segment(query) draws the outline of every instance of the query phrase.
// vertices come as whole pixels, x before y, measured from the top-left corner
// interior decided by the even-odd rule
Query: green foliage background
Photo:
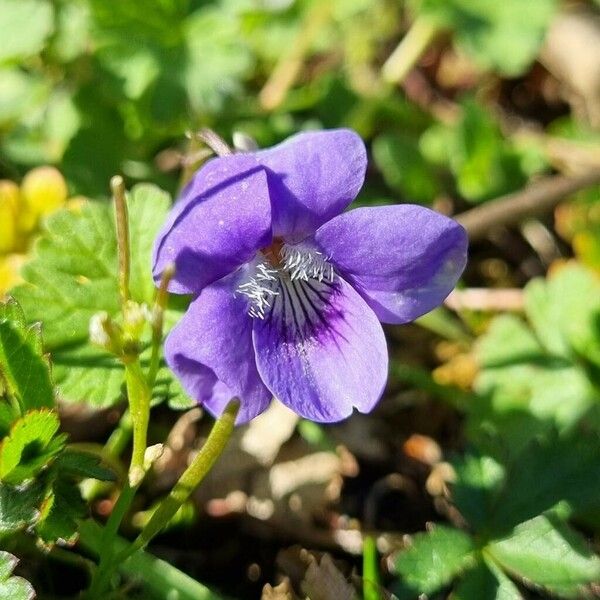
[[[116,243],[112,208],[105,200],[110,176],[122,172],[128,181],[132,255],[132,299],[150,305],[155,289],[148,270],[152,242],[184,178],[195,166],[201,147],[184,134],[209,126],[229,140],[233,132],[247,133],[261,146],[269,146],[300,130],[351,126],[365,139],[369,150],[369,173],[358,203],[371,204],[412,201],[459,213],[517,190],[554,171],[572,172],[557,146],[599,156],[599,131],[563,101],[518,108],[509,90],[530,85],[541,98],[539,79],[547,75],[537,60],[548,28],[565,4],[555,0],[332,0],[150,0],[0,0],[0,177],[17,180],[33,165],[54,164],[65,174],[71,193],[94,199],[80,208],[66,208],[49,217],[22,270],[24,282],[11,292],[16,299],[0,307],[0,543],[27,530],[45,549],[75,542],[88,509],[79,491],[81,478],[111,479],[113,474],[89,455],[71,450],[59,429],[58,404],[84,403],[95,409],[118,406],[124,398],[121,362],[88,343],[89,319],[100,310],[119,321]],[[465,386],[452,359],[420,364],[396,342],[397,330],[390,328],[392,363],[388,407],[400,389],[419,393],[454,413],[461,429],[448,459],[452,473],[435,525],[390,548],[382,583],[401,598],[513,599],[538,597],[585,598],[597,594],[600,570],[600,189],[596,186],[569,197],[552,218],[537,221],[554,244],[549,262],[521,226],[512,232],[528,248],[520,253],[496,237],[474,246],[463,286],[522,289],[522,311],[440,309],[420,321],[435,343],[447,342],[474,369]],[[396,44],[415,30],[432,33],[419,70],[399,86],[381,76]],[[17,559],[0,550],[0,597],[31,598],[30,584],[12,574]],[[180,410],[191,405],[166,367],[161,364],[153,399]],[[328,429],[302,423],[298,430],[310,446],[332,449]],[[172,580],[197,585],[162,563],[151,583],[158,598]],[[446,57],[462,60],[451,83],[440,85],[435,71]],[[185,300],[168,305],[167,329],[185,308]],[[381,570],[372,551],[364,573]],[[149,362],[148,335],[142,341],[142,364]],[[96,532],[96,524],[86,521],[81,531]],[[368,600],[381,597],[375,586]],[[148,556],[138,557],[146,569]]]

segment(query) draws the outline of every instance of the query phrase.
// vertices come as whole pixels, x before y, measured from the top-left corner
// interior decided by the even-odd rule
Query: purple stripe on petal
[[[468,240],[465,230],[455,221],[429,209],[415,205],[397,205],[356,209],[338,216],[321,227],[315,234],[315,242],[320,249],[364,297],[381,321],[388,323],[402,323],[410,321],[428,312],[440,304],[455,286],[466,264]]]
[[[153,258],[153,270],[155,281],[159,281],[163,270],[168,263],[175,262],[176,273],[168,290],[174,293],[197,293],[205,286],[225,276],[253,257],[256,250],[269,244],[271,240],[271,208],[266,173],[251,154],[238,154],[213,159],[201,168],[184,190],[179,201],[175,204],[155,243]]]
[[[364,181],[367,159],[364,144],[360,137],[351,130],[339,129],[298,134],[278,145],[254,154],[258,161],[267,168],[272,205],[274,235],[296,242],[313,233],[322,224],[342,212],[357,195]]]
[[[388,360],[386,342],[381,326],[372,310],[350,285],[337,276],[333,282],[313,280],[292,280],[282,277],[277,295],[264,319],[254,319],[253,336],[258,370],[264,382],[278,399],[301,416],[319,422],[335,422],[349,416],[354,406],[361,412],[369,412],[379,399],[386,383]]]
[[[231,398],[237,396],[242,401],[237,423],[246,422],[264,411],[272,400],[272,394],[263,384],[257,371],[252,342],[252,320],[247,314],[247,301],[234,293],[238,280],[238,273],[206,287],[192,303],[183,317],[168,335],[165,344],[165,354],[168,365],[175,373],[188,393],[202,404],[215,416],[220,415]]]

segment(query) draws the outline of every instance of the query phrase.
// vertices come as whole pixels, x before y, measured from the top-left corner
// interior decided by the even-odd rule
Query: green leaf
[[[539,0],[524,3],[520,0],[507,0],[500,2],[493,0],[479,0],[475,2],[468,0],[425,0],[419,4],[423,13],[435,18],[445,26],[453,29],[457,43],[482,67],[496,69],[504,75],[514,77],[523,73],[534,60],[541,45],[547,28],[558,7],[557,0]]]
[[[39,508],[43,501],[46,494],[46,485],[42,478],[39,478],[26,485],[13,486],[0,481],[0,534],[13,532],[33,525],[39,517],[40,513]]]
[[[53,484],[51,492],[45,500],[41,508],[40,520],[36,525],[36,532],[46,544],[53,544],[59,541],[63,543],[72,544],[77,540],[78,534],[77,520],[86,516],[87,512],[87,507],[81,496],[79,489],[74,482],[58,477]]]
[[[600,558],[593,554],[583,537],[554,515],[546,513],[517,526],[511,535],[504,539],[491,543],[486,550],[503,568],[534,584],[541,586],[553,594],[565,598],[584,598],[584,586],[600,581]]]
[[[8,386],[9,392],[17,398],[23,410],[34,408],[47,407],[54,407],[54,394],[47,359],[43,356],[40,324],[35,324],[29,327],[25,324],[25,315],[14,299],[9,299],[7,303],[0,304],[0,374]]]
[[[381,171],[387,184],[394,190],[399,192],[405,197],[416,202],[431,203],[439,192],[439,186],[432,172],[432,168],[422,156],[416,142],[405,136],[393,134],[385,134],[376,138],[373,144],[373,157],[378,167]]]
[[[470,100],[463,103],[463,115],[455,130],[455,134],[450,157],[450,167],[457,179],[458,190],[465,199],[476,202],[483,201],[517,189],[525,183],[525,177],[520,168],[518,157],[505,142],[497,124],[482,105]]]
[[[35,257],[24,269],[25,284],[15,289],[14,293],[23,302],[28,318],[43,320],[46,346],[52,353],[54,379],[62,399],[66,401],[83,401],[94,406],[111,406],[123,397],[124,372],[121,363],[114,357],[90,345],[88,341],[89,319],[101,310],[118,318],[117,248],[112,207],[109,203],[91,203],[85,205],[78,211],[63,210],[48,220],[46,232],[36,246]],[[132,189],[128,199],[131,255],[131,295],[136,302],[151,304],[155,289],[151,271],[151,254],[154,240],[165,219],[171,204],[169,195],[155,186],[141,183]],[[154,394],[157,399],[168,400],[174,405],[189,406],[189,401],[168,369],[163,366],[159,371]],[[167,327],[175,322],[180,312],[170,310],[165,320]],[[142,355],[142,362],[147,364],[150,352],[148,347]]]
[[[600,504],[600,447],[597,436],[585,435],[579,432],[575,437],[557,438],[549,435],[546,440],[533,442],[506,466],[506,476],[500,488],[494,495],[490,518],[485,524],[485,529],[497,535],[505,535],[510,528],[530,519],[561,504],[561,510],[565,515],[598,509]]]
[[[139,302],[151,303],[154,297],[155,289],[151,271],[152,265],[151,260],[153,244],[157,235],[165,220],[172,203],[170,195],[156,186],[149,184],[137,184],[131,191],[128,197],[131,259],[131,271],[130,288],[133,299]]]
[[[416,594],[430,594],[449,584],[457,576],[474,565],[476,561],[475,553],[475,546],[470,536],[464,532],[441,525],[436,525],[432,531],[415,535],[409,548],[399,553],[394,562],[394,571],[402,577],[401,584],[403,590],[407,588]]]
[[[118,570],[145,590],[147,597],[160,599],[173,597],[179,600],[224,600],[223,596],[206,587],[172,565],[168,562],[157,558],[144,551],[139,551],[118,566]],[[104,529],[92,519],[81,522],[80,535],[80,543],[83,548],[97,556],[101,556],[106,550],[102,543],[105,538]],[[129,544],[125,539],[116,536],[111,539],[112,551],[115,555],[127,548]]]
[[[0,550],[0,597],[9,600],[32,600],[35,596],[35,591],[29,582],[21,577],[11,575],[19,560],[13,555],[7,552]]]
[[[115,481],[115,475],[112,471],[103,466],[99,457],[91,453],[67,448],[58,456],[55,462],[55,467],[62,477],[71,478],[91,478],[103,481]]]
[[[492,562],[487,562],[484,560],[478,564],[475,568],[467,572],[461,579],[453,593],[452,600],[472,600],[476,598],[478,600],[522,600],[523,597],[513,582]]]
[[[570,431],[597,402],[597,393],[582,366],[566,359],[548,354],[525,323],[516,317],[505,315],[493,320],[488,332],[479,339],[476,345],[476,355],[481,366],[480,372],[475,382],[475,389],[482,398],[471,406],[468,428],[476,440],[480,440],[484,433],[491,433],[502,439],[513,454],[517,453],[537,434],[555,426],[564,433]]]
[[[60,423],[56,412],[43,409],[29,412],[13,424],[9,433],[0,444],[0,480],[10,484],[14,484],[33,477],[43,469],[64,447],[66,436],[57,434]]]
[[[54,27],[53,18],[53,9],[51,4],[43,0],[0,0],[0,31],[2,31],[2,43],[0,47],[0,62],[22,59],[35,54],[42,50],[46,40],[52,32]]]
[[[116,279],[116,246],[113,216],[108,204],[91,202],[76,210],[61,210],[48,219],[45,232],[36,245],[33,260],[24,266],[23,275],[27,283],[15,289],[14,294],[30,320],[44,322],[44,339],[46,347],[51,350],[87,341],[89,321],[92,315],[103,310],[115,315],[118,309],[118,295]]]
[[[206,7],[198,10],[186,19],[183,34],[185,38],[187,61],[183,75],[184,83],[192,109],[196,112],[217,111],[221,109],[225,100],[241,90],[241,79],[249,72],[253,63],[251,55],[245,46],[238,17],[234,14],[229,14],[221,8]]]
[[[468,453],[464,458],[455,464],[456,480],[452,488],[452,498],[462,515],[475,530],[479,530],[488,520],[492,509],[491,504],[492,493],[498,489],[505,477],[505,468],[491,456],[476,456]]]
[[[569,265],[562,269],[545,281],[540,279],[534,280],[525,287],[526,312],[537,336],[548,351],[556,355],[571,358],[581,357],[600,366],[600,278],[592,271],[578,265]]]
[[[556,11],[558,4],[556,0],[538,0],[524,3],[519,0],[507,0],[500,2],[493,0],[481,0],[476,3],[465,0],[453,0],[460,14],[456,32],[457,42],[478,62],[483,66],[497,69],[500,73],[512,77],[522,74],[534,60],[542,43],[547,28]]]
[[[0,398],[0,439],[8,435],[12,423],[20,417],[20,410],[16,406],[10,405],[7,401]]]

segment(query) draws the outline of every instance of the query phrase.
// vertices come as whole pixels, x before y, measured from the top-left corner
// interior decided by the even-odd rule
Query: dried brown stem
[[[551,210],[560,202],[576,192],[596,184],[600,183],[600,168],[581,175],[569,177],[561,175],[550,176],[539,181],[518,192],[503,196],[460,214],[456,218],[466,229],[471,241],[477,241],[485,237],[490,230],[496,227],[513,225],[528,217],[539,215]]]

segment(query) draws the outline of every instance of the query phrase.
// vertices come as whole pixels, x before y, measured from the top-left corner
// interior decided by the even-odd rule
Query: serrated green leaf
[[[42,49],[46,40],[53,30],[54,26],[52,5],[44,0],[0,0],[0,31],[2,31],[2,43],[0,47],[0,62],[11,60],[16,60],[36,54]]]
[[[78,210],[61,210],[48,219],[45,232],[36,245],[33,260],[24,266],[23,273],[26,284],[14,289],[14,295],[21,304],[28,319],[44,322],[44,339],[46,347],[50,350],[86,341],[88,337],[88,327],[91,316],[103,310],[115,315],[118,309],[118,296],[116,278],[116,252],[113,216],[108,204],[90,202]]]
[[[432,531],[415,535],[409,548],[399,553],[394,562],[394,571],[402,577],[400,584],[402,588],[410,590],[416,595],[433,593],[449,583],[460,574],[476,564],[475,549],[475,544],[467,533],[441,525],[436,525]]]
[[[6,303],[0,304],[0,375],[6,383],[10,393],[16,397],[23,410],[46,407],[50,408],[54,406],[54,394],[50,376],[49,364],[43,354],[40,327],[38,323],[27,327],[25,323],[25,317],[22,310],[14,299],[9,299]]]
[[[592,271],[578,265],[570,265],[560,270],[546,281],[538,279],[531,282],[525,287],[525,306],[527,315],[537,336],[548,351],[556,355],[568,358],[582,357],[600,366],[600,278]]]
[[[24,269],[25,284],[13,291],[22,300],[28,318],[44,320],[44,340],[53,357],[53,377],[63,401],[82,401],[97,407],[110,406],[123,398],[124,368],[116,358],[90,345],[88,339],[89,319],[101,310],[118,319],[117,247],[112,206],[107,203],[88,203],[79,211],[61,211],[48,220],[46,232],[36,246],[35,257]],[[141,183],[133,188],[128,198],[131,256],[131,294],[134,301],[149,304],[153,301],[155,288],[151,272],[151,253],[154,240],[165,219],[171,204],[169,195],[155,186]],[[168,369],[163,366],[159,372],[154,394],[157,400],[167,400],[174,405],[187,406],[189,401]],[[142,362],[148,364],[149,348],[142,355]],[[175,321],[176,315],[164,319],[167,325]]]
[[[46,410],[36,410],[27,413],[13,424],[8,435],[0,442],[0,480],[10,484],[16,484],[33,477],[53,459],[64,447],[66,436],[57,434],[60,424],[57,412]]]
[[[46,492],[46,483],[40,478],[37,479],[26,485],[13,486],[0,481],[0,533],[13,532],[23,528],[28,527],[35,523],[39,517],[40,512],[39,509],[44,499]]]
[[[502,440],[511,453],[516,454],[537,434],[556,426],[561,432],[569,432],[597,402],[598,394],[581,365],[548,353],[542,346],[527,324],[515,316],[503,315],[493,320],[489,329],[478,341],[475,348],[478,361],[481,367],[474,386],[481,399],[470,407],[468,429],[478,441],[484,433],[491,433]]]
[[[546,513],[517,526],[509,537],[489,544],[486,550],[504,569],[563,598],[585,598],[584,586],[600,581],[600,558],[593,553],[583,538],[555,515]]]
[[[32,600],[35,596],[35,591],[29,582],[21,577],[11,575],[19,560],[13,555],[7,552],[0,550],[0,598],[8,600]]]
[[[87,512],[87,507],[81,496],[79,489],[74,482],[58,477],[53,484],[51,492],[45,500],[42,506],[40,518],[36,526],[36,532],[43,541],[48,544],[53,544],[59,541],[72,545],[77,539],[78,533],[77,519],[83,518]]]
[[[74,478],[92,478],[104,481],[115,481],[115,475],[112,471],[103,466],[99,457],[88,452],[67,448],[58,456],[55,462],[55,468],[59,472],[61,477]]]

